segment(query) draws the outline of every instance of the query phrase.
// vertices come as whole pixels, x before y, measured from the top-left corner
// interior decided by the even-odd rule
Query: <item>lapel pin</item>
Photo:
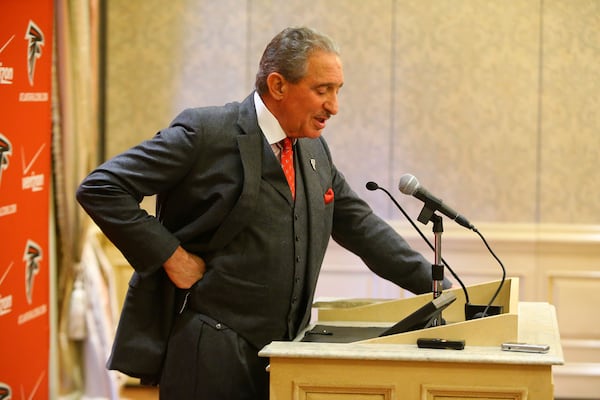
[[[310,163],[314,171],[315,170],[316,172],[316,160],[311,158],[310,161]]]

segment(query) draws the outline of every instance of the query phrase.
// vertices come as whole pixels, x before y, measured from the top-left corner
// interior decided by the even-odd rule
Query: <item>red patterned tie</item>
[[[286,178],[292,194],[292,198],[296,199],[295,198],[295,178],[294,165],[293,154],[292,139],[286,137],[282,142],[283,147],[281,153],[281,164]]]

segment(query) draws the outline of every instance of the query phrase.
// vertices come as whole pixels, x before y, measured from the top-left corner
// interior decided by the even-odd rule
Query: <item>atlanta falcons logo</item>
[[[3,171],[8,169],[9,163],[9,157],[12,156],[12,147],[11,143],[5,136],[0,133],[0,186],[2,181],[2,175]]]
[[[41,30],[34,22],[30,20],[25,37],[25,39],[29,41],[28,48],[27,61],[29,82],[33,87],[34,81],[35,65],[38,58],[40,58],[42,53],[41,46],[45,45],[43,32]]]
[[[0,383],[0,400],[8,400],[12,399],[11,390],[10,386],[7,385],[3,383]]]
[[[34,282],[34,276],[38,274],[40,269],[39,263],[42,259],[42,249],[34,241],[28,240],[24,255],[23,261],[25,262],[25,274],[26,294],[28,303],[31,304],[32,302],[32,297]]]

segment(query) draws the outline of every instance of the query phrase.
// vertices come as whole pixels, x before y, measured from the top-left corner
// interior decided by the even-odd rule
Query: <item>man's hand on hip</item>
[[[171,256],[163,265],[164,268],[168,276],[175,286],[181,289],[187,289],[189,288],[203,277],[206,267],[204,260],[196,255],[188,252],[179,246]]]

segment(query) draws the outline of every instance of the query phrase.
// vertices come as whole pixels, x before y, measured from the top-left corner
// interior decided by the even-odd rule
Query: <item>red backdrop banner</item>
[[[49,221],[51,178],[51,89],[53,30],[53,0],[2,0],[0,16],[0,251],[0,352],[3,360],[0,364],[0,398],[48,399],[49,395],[50,300],[50,272]]]

